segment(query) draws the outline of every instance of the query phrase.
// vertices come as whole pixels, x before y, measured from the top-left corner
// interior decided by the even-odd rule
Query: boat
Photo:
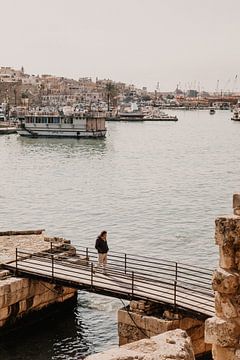
[[[144,113],[140,110],[139,110],[137,105],[135,103],[131,103],[130,106],[125,107],[126,110],[124,111],[117,111],[115,115],[110,115],[105,119],[108,121],[131,121],[129,122],[143,121],[144,115]]]
[[[212,106],[209,110],[209,112],[211,115],[215,114],[215,110]]]
[[[144,115],[144,114],[138,111],[134,111],[132,112],[120,112],[118,113],[114,116],[109,116],[105,119],[108,121],[131,121],[129,122],[143,121]]]
[[[2,106],[0,106],[0,135],[10,134],[17,133],[17,130],[16,123],[7,119],[3,110]]]
[[[31,112],[24,114],[18,115],[19,123],[17,130],[18,134],[22,136],[35,137],[50,137],[83,138],[102,138],[106,136],[105,118],[106,120],[105,112],[93,111],[85,112],[74,112],[65,114],[63,111],[55,111],[51,112],[41,111]]]
[[[5,124],[0,123],[0,135],[11,134],[17,133],[17,127],[13,124],[5,122],[7,123]]]
[[[169,115],[163,112],[158,112],[156,113],[151,113],[144,116],[143,121],[178,121],[178,119],[176,115]]]
[[[236,121],[240,121],[240,118],[239,109],[237,108],[233,110],[233,117],[232,115],[231,120]]]

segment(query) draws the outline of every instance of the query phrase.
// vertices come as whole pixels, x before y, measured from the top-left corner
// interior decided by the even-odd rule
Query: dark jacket
[[[108,246],[107,241],[104,240],[100,237],[99,236],[96,240],[95,247],[97,249],[98,253],[107,253],[109,249]]]

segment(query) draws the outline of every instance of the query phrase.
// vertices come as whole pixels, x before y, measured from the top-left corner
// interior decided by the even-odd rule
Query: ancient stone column
[[[213,360],[240,360],[240,272],[240,193],[233,195],[233,215],[218,217],[215,222],[215,241],[219,248],[219,265],[218,269],[214,271],[212,282],[212,286],[215,293],[215,317],[207,319],[205,323],[205,343],[212,343]]]

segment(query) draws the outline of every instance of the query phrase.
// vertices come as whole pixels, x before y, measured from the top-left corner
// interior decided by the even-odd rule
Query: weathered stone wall
[[[22,318],[24,318],[30,314],[46,308],[50,305],[64,302],[76,296],[76,289],[59,286],[42,281],[16,277],[12,276],[8,270],[2,270],[0,273],[0,333],[4,331],[8,328],[14,328],[15,323]],[[75,248],[69,244],[69,241],[63,238],[55,237],[49,237],[45,235],[42,229],[38,231],[20,231],[0,232],[0,267],[10,261],[15,260],[16,254],[16,248],[20,248],[37,252],[42,251],[51,252],[51,242],[54,248],[60,251],[58,256],[62,256],[61,251],[70,256],[75,254]]]
[[[118,311],[118,323],[119,345],[123,345],[142,339],[164,333],[170,330],[179,329],[185,330],[190,337],[195,355],[199,355],[211,351],[211,345],[205,343],[204,338],[204,321],[185,316],[168,311],[164,311],[161,317],[154,316],[149,315],[152,311],[152,315],[157,308],[157,307],[146,301],[131,301],[129,312],[123,309]]]
[[[215,360],[240,360],[240,269],[240,194],[234,194],[233,201],[234,215],[230,216],[223,216],[216,219],[215,240],[219,248],[220,259],[219,260],[219,268],[214,272],[213,276],[212,285],[215,292],[215,310],[216,316],[206,320],[205,332],[205,341],[209,343],[213,344],[213,356]]]
[[[32,280],[26,278],[4,277],[8,275],[6,271],[1,271],[0,276],[4,276],[0,280],[0,332],[8,326],[12,327],[17,320],[24,316],[28,315],[30,312],[37,311],[54,303],[61,303],[75,296],[76,290],[74,289],[58,286],[40,281]]]
[[[159,359],[164,360],[174,359],[183,360],[194,360],[194,355],[191,344],[191,340],[187,335],[185,331],[179,330],[170,331],[160,335],[152,337],[151,339],[145,339],[113,349],[97,354],[92,355],[87,357],[86,360],[134,360],[155,360]]]

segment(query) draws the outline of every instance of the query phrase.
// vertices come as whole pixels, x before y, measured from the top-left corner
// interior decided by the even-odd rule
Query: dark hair
[[[101,237],[106,234],[107,234],[107,231],[103,230],[100,234],[99,236]]]

